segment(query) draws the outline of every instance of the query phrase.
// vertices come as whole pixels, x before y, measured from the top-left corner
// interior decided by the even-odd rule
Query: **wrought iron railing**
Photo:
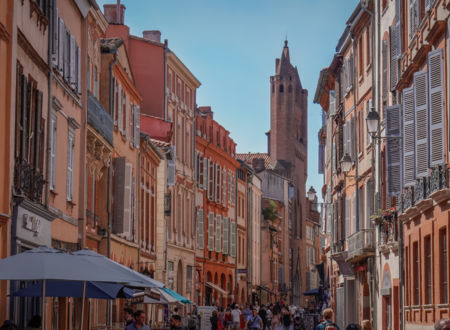
[[[361,257],[369,253],[374,252],[375,248],[375,241],[374,228],[368,229],[363,229],[351,235],[347,240],[348,244],[348,259],[350,259],[361,256]]]
[[[87,118],[88,120],[88,124],[92,126],[98,132],[112,145],[113,143],[113,120],[111,116],[103,107],[97,99],[90,93],[88,93],[88,114]]]
[[[381,246],[391,243],[394,243],[398,241],[398,224],[396,220],[395,220],[391,222],[386,222],[380,225],[379,226],[379,240],[378,244]]]
[[[16,158],[15,162],[14,175],[14,186],[16,194],[23,195],[27,197],[32,201],[38,203],[42,203],[42,197],[43,187],[46,182],[43,175],[40,170],[34,169],[27,161]]]

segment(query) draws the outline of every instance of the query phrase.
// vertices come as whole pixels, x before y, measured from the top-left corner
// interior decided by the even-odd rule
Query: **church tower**
[[[303,243],[305,238],[306,199],[307,159],[307,101],[308,91],[302,87],[297,68],[291,64],[287,39],[282,51],[281,58],[275,60],[275,75],[270,77],[271,109],[271,126],[268,134],[269,142],[269,152],[271,159],[276,161],[276,170],[292,180],[294,192],[290,213],[290,220],[292,224],[292,239],[290,244],[293,254],[291,277],[293,302],[300,305],[302,294],[306,285],[306,274],[307,270],[305,247]]]

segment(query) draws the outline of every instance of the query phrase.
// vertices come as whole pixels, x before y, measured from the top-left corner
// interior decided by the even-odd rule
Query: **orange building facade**
[[[197,170],[196,174],[198,186],[196,197],[197,227],[197,242],[195,272],[195,284],[196,298],[199,305],[214,305],[224,307],[239,298],[234,296],[236,285],[237,227],[237,215],[236,196],[237,188],[236,171],[239,165],[234,158],[236,145],[229,135],[228,131],[213,119],[213,113],[210,107],[199,107],[196,119],[196,138],[195,142]]]

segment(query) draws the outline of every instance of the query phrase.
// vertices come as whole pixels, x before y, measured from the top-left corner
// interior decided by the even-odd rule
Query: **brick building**
[[[210,107],[199,107],[196,119],[196,142],[197,184],[196,204],[197,210],[197,243],[195,275],[195,284],[196,298],[199,305],[216,305],[224,307],[240,297],[235,296],[235,291],[238,292],[236,279],[237,253],[237,240],[238,226],[237,217],[242,218],[244,201],[241,193],[238,201],[236,172],[239,164],[234,158],[236,145],[229,135],[228,131],[213,119],[213,113]]]

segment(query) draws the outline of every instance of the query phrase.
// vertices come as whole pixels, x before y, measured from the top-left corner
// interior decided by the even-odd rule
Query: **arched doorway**
[[[183,288],[183,266],[181,260],[179,260],[177,268],[177,292],[182,295],[184,295]]]

